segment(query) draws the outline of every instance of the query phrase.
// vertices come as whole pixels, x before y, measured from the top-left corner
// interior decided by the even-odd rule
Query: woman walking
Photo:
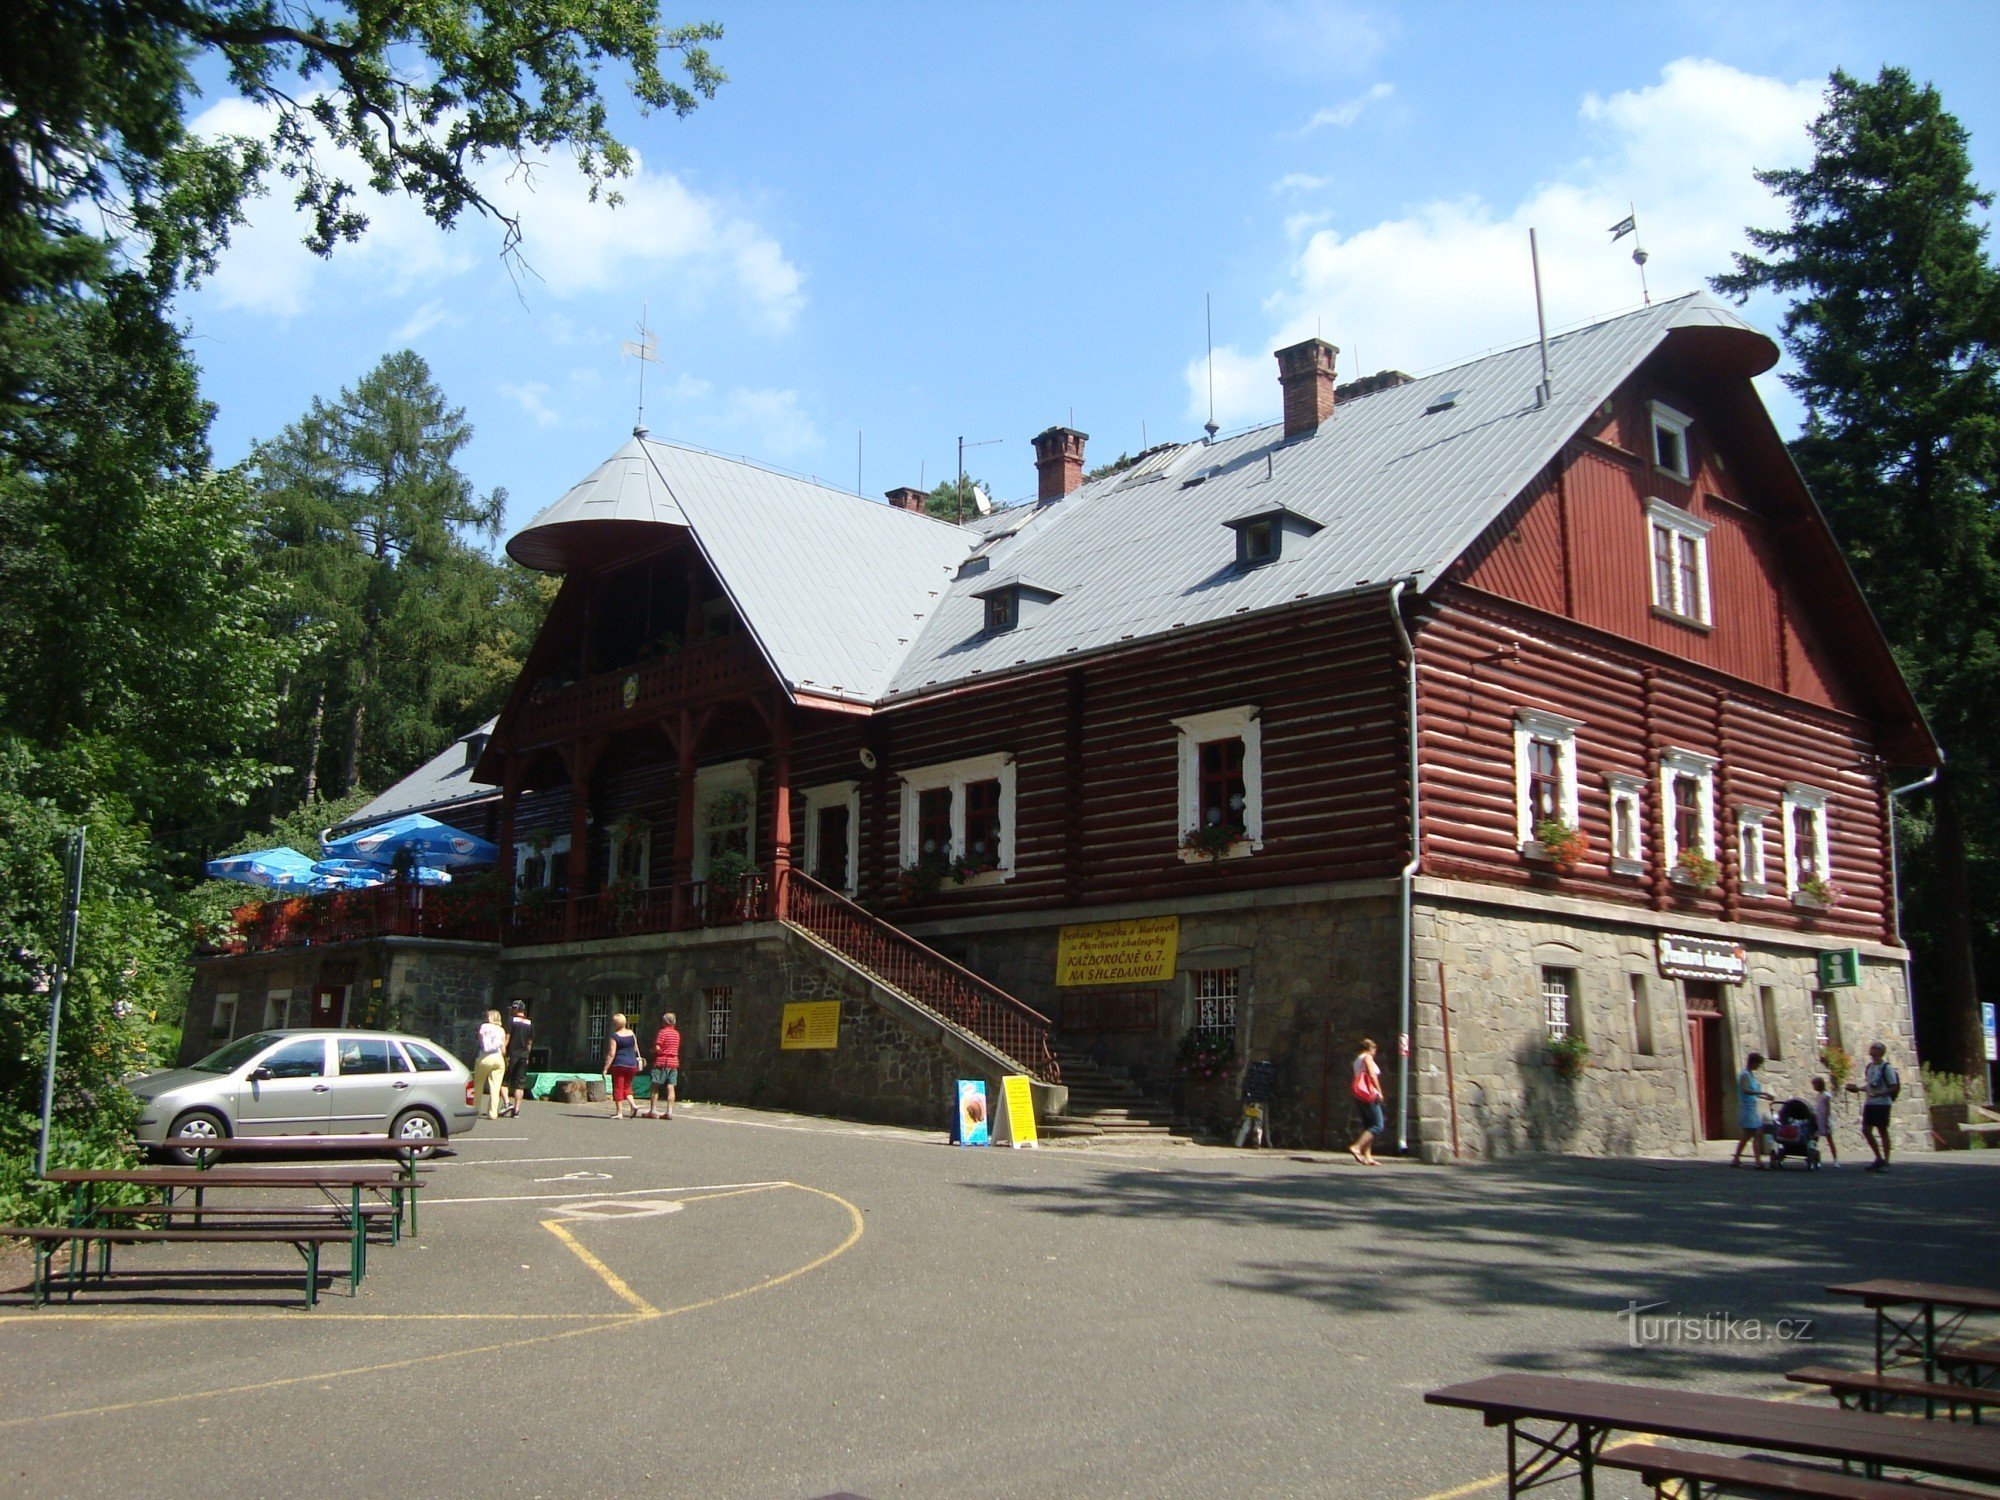
[[[637,1118],[639,1113],[632,1097],[632,1082],[641,1067],[637,1035],[631,1028],[625,1013],[615,1013],[611,1018],[613,1030],[608,1039],[603,1068],[610,1081],[612,1097],[612,1118],[625,1118],[625,1105],[631,1105],[631,1118]]]
[[[1740,1167],[1744,1146],[1753,1146],[1756,1166],[1761,1170],[1765,1165],[1766,1134],[1769,1128],[1763,1107],[1767,1097],[1758,1074],[1765,1060],[1762,1054],[1753,1051],[1746,1057],[1746,1064],[1737,1081],[1739,1100],[1739,1128],[1741,1133],[1731,1165]]]
[[[1358,1138],[1347,1148],[1358,1164],[1377,1165],[1372,1149],[1373,1142],[1385,1129],[1380,1070],[1376,1059],[1377,1045],[1372,1039],[1363,1038],[1352,1065],[1352,1093],[1362,1128]]]
[[[672,1119],[679,1073],[681,1040],[675,1013],[669,1010],[663,1014],[662,1024],[656,1033],[650,1078],[652,1091],[647,1118]]]
[[[506,1037],[498,1010],[487,1010],[485,1022],[478,1028],[477,1055],[473,1070],[475,1082],[474,1100],[484,1108],[487,1118],[498,1119],[503,1101],[503,1084]]]

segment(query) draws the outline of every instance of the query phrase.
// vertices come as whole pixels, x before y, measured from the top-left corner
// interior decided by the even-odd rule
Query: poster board
[[[838,1045],[840,1001],[786,1003],[784,1007],[781,1024],[781,1051],[806,1050],[835,1050]]]
[[[1059,930],[1056,983],[1060,987],[1130,985],[1167,982],[1174,978],[1177,953],[1178,916],[1167,916],[1065,926]]]
[[[1015,1147],[1038,1147],[1038,1132],[1034,1112],[1031,1080],[1026,1074],[1011,1074],[1003,1078],[1000,1114],[993,1140]]]
[[[985,1146],[990,1144],[989,1115],[985,1081],[980,1079],[959,1079],[956,1083],[951,1139],[953,1144],[964,1146]]]

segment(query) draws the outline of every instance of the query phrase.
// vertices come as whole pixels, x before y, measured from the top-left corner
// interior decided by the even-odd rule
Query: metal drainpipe
[[[1413,643],[1400,617],[1400,599],[1407,583],[1400,579],[1392,585],[1388,601],[1391,617],[1407,661],[1407,708],[1409,731],[1409,774],[1411,830],[1411,855],[1400,872],[1401,940],[1399,959],[1399,991],[1398,1152],[1406,1155],[1409,1148],[1409,1105],[1413,962],[1413,886],[1421,855],[1417,697],[1417,665]]]
[[[1941,766],[1932,770],[1926,777],[1902,787],[1891,788],[1888,799],[1889,825],[1888,832],[1891,861],[1891,899],[1894,904],[1897,939],[1908,949],[1902,930],[1903,907],[1900,891],[1900,866],[1896,835],[1896,807],[1898,798],[1930,786],[1936,782],[1941,772]],[[1903,966],[1905,981],[1905,1001],[1910,1013],[1911,1036],[1914,1041],[1916,1024],[1912,968],[1911,960],[1906,956]]]

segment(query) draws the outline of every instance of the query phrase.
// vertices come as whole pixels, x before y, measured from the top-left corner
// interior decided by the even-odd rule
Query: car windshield
[[[220,1074],[232,1072],[281,1038],[277,1032],[261,1032],[235,1039],[207,1056],[189,1065],[192,1070]]]

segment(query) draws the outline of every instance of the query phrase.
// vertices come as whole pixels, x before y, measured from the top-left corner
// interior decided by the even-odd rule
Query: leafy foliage
[[[968,475],[950,477],[929,490],[925,505],[926,513],[937,518],[960,522],[977,517],[980,513],[975,491],[984,488],[976,478]]]
[[[1789,205],[1787,226],[1749,231],[1754,249],[1714,286],[1740,298],[1762,289],[1790,296],[1782,336],[1798,367],[1784,377],[1809,410],[1794,456],[1848,554],[1947,757],[1930,809],[1905,825],[1909,936],[1917,952],[1919,1041],[1927,1056],[1968,1069],[1978,1048],[1975,955],[1988,966],[2000,958],[2000,796],[1990,727],[2000,713],[2000,283],[1986,252],[1982,213],[1992,201],[1972,180],[1965,131],[1932,89],[1889,67],[1872,84],[1833,73],[1824,110],[1811,128],[1816,153],[1810,167],[1757,174]]]

